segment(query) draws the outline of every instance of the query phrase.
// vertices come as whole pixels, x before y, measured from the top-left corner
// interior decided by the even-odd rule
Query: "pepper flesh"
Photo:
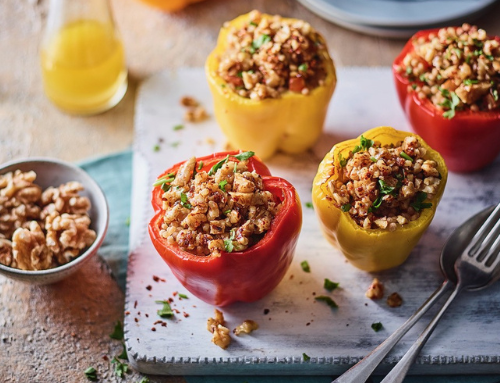
[[[360,137],[336,144],[321,162],[313,183],[312,197],[315,211],[318,217],[323,233],[327,240],[340,249],[350,263],[360,269],[371,272],[392,268],[402,264],[407,258],[433,219],[435,212],[444,191],[448,174],[446,166],[441,156],[427,145],[419,136],[408,132],[398,131],[389,127],[378,127],[363,133],[364,138],[380,141],[381,145],[391,144],[402,140],[408,136],[415,136],[427,150],[426,158],[436,161],[442,178],[438,191],[432,200],[432,207],[423,209],[419,218],[392,231],[380,229],[365,229],[359,226],[352,218],[348,212],[343,212],[339,207],[335,206],[333,195],[328,185],[329,181],[341,179],[343,173],[339,158],[339,153],[344,158],[348,158],[349,154],[360,141]]]
[[[193,3],[200,2],[204,0],[140,0],[143,2],[167,12],[175,12],[183,9],[189,5]]]
[[[333,62],[326,49],[318,51],[324,63],[326,74],[324,84],[315,88],[307,95],[290,91],[283,93],[280,98],[273,99],[253,100],[239,96],[226,86],[225,81],[217,74],[219,62],[219,58],[226,49],[228,32],[232,27],[240,28],[250,19],[246,13],[231,21],[221,29],[216,47],[208,56],[205,66],[206,77],[214,100],[214,114],[223,132],[231,145],[236,148],[244,147],[256,152],[263,159],[269,158],[278,150],[292,154],[301,152],[311,147],[316,141],[322,132],[328,106],[337,82],[335,68]],[[262,18],[273,18],[271,15],[263,14]]]
[[[456,172],[469,172],[483,168],[495,160],[500,151],[500,110],[480,111],[475,112],[470,110],[456,111],[454,117],[450,119],[443,117],[443,110],[439,109],[428,99],[419,99],[417,92],[410,90],[412,82],[397,69],[403,67],[403,60],[407,54],[416,50],[412,42],[423,37],[427,39],[430,34],[436,35],[439,29],[432,29],[418,32],[408,41],[400,54],[393,63],[393,74],[399,99],[407,118],[415,132],[422,137],[443,156],[449,169]],[[425,60],[421,60],[424,67],[429,65]]]
[[[152,194],[152,203],[155,213],[149,224],[149,233],[153,244],[160,255],[169,266],[173,274],[191,293],[207,303],[219,306],[224,306],[237,301],[251,302],[262,298],[274,289],[283,278],[292,261],[302,222],[301,204],[295,188],[287,181],[281,178],[271,176],[268,168],[254,155],[249,159],[247,164],[249,171],[254,171],[262,176],[264,189],[270,191],[282,204],[269,229],[258,243],[241,252],[221,252],[221,257],[195,255],[180,249],[177,244],[171,244],[159,234],[163,221],[162,198],[163,192],[160,185],[154,188]],[[207,171],[218,162],[226,157],[240,153],[240,151],[218,153],[197,159],[197,163],[203,162],[203,168],[197,171]],[[159,179],[170,173],[176,173],[181,162],[160,175]]]

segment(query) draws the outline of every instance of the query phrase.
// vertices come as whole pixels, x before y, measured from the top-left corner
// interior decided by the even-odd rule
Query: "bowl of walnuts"
[[[104,239],[107,230],[109,218],[109,209],[105,195],[97,183],[82,169],[70,163],[50,158],[29,158],[8,162],[0,166],[0,274],[21,281],[34,284],[49,284],[62,280],[76,271],[96,254]]]

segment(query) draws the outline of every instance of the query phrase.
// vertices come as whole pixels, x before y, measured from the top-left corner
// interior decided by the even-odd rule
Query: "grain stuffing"
[[[290,20],[277,15],[270,19],[265,17],[258,11],[251,11],[248,16],[248,22],[240,28],[230,27],[227,39],[227,50],[221,55],[218,70],[218,74],[226,83],[229,88],[240,96],[254,100],[260,100],[268,98],[278,98],[288,90],[306,95],[314,88],[323,85],[326,75],[322,54],[327,48],[322,38],[308,23],[301,20]]]
[[[88,215],[88,211],[91,206],[88,198],[78,195],[84,188],[79,182],[69,182],[58,187],[50,187],[43,191],[41,187],[35,184],[36,173],[32,171],[24,172],[17,170],[0,176],[0,264],[23,270],[43,270],[53,268],[67,263],[77,257],[94,242],[97,233],[89,228],[91,221]]]
[[[228,252],[243,251],[258,242],[270,228],[273,219],[279,211],[281,205],[277,202],[271,192],[265,190],[261,176],[248,170],[248,158],[252,157],[254,152],[246,152],[235,156],[228,156],[216,164],[208,171],[201,170],[203,166],[193,157],[180,166],[176,174],[171,173],[157,181],[155,186],[161,186],[164,193],[162,197],[164,214],[160,234],[164,238],[171,244],[176,244],[183,250],[198,256],[220,256],[223,251]]]
[[[435,161],[426,159],[426,150],[415,136],[406,136],[402,142],[383,146],[379,142],[367,139],[361,135],[360,144],[350,151],[348,158],[339,157],[337,164],[341,176],[337,179],[330,181],[328,185],[334,198],[334,204],[344,212],[348,212],[354,221],[361,227],[365,229],[380,229],[393,231],[400,227],[418,219],[422,210],[431,207],[433,203],[425,201],[431,200],[438,191],[441,180],[441,176]]]
[[[395,68],[410,80],[409,90],[417,92],[419,99],[428,99],[439,109],[443,111],[443,116],[447,118],[453,118],[457,110],[486,111],[500,108],[500,40],[496,38],[489,38],[484,30],[464,23],[461,27],[454,27],[442,28],[436,34],[431,34],[426,38],[421,36],[413,41],[414,50],[406,55],[403,60],[403,65]]]

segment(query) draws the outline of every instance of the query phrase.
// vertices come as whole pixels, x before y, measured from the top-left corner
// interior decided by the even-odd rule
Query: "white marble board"
[[[440,250],[453,229],[475,213],[500,200],[499,161],[481,172],[468,175],[450,174],[446,191],[433,222],[406,263],[395,269],[378,273],[368,273],[358,270],[345,261],[340,252],[330,246],[320,233],[314,211],[304,205],[310,201],[311,184],[319,162],[335,142],[354,137],[375,126],[389,125],[401,130],[409,129],[399,106],[389,68],[341,68],[338,72],[339,83],[331,103],[324,133],[312,151],[293,157],[279,154],[267,162],[273,174],[286,178],[297,187],[303,205],[304,221],[294,260],[283,281],[270,295],[255,303],[238,303],[222,309],[231,330],[246,319],[254,319],[261,327],[249,336],[235,337],[226,351],[210,343],[211,335],[206,329],[206,320],[213,315],[214,308],[196,298],[183,288],[154,249],[147,233],[147,224],[153,213],[149,202],[152,183],[159,174],[172,165],[193,155],[200,156],[223,150],[225,141],[213,117],[203,123],[182,123],[184,109],[178,102],[183,95],[193,95],[212,113],[211,98],[202,68],[192,68],[170,73],[160,73],[146,80],[139,89],[136,108],[130,254],[129,258],[126,299],[125,334],[130,361],[134,367],[145,373],[169,375],[230,375],[240,374],[271,375],[329,375],[340,374],[370,351],[403,323],[443,281],[438,264]],[[498,284],[485,291],[462,294],[447,312],[412,369],[412,374],[500,373],[500,301]],[[437,309],[433,308],[387,357],[376,372],[384,373],[400,358]],[[363,295],[375,276],[385,284],[386,295],[397,291],[405,301],[401,307],[389,308],[384,300],[372,301]],[[186,293],[190,298],[181,300],[175,295],[173,306],[180,312],[164,326],[155,322],[162,319],[155,313],[161,306],[154,301],[173,297],[175,292]],[[334,310],[314,299],[314,295],[330,295],[340,307]],[[340,288],[330,293],[323,289],[324,278],[340,283]],[[311,273],[305,273],[299,265],[304,259],[310,263]],[[375,322],[381,322],[384,329],[375,333],[370,326]],[[185,129],[174,131],[173,126],[184,124]],[[153,276],[165,279],[156,282]]]

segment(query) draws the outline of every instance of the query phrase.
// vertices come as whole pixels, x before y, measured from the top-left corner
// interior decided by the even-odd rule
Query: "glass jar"
[[[127,88],[127,71],[123,44],[114,24],[108,0],[51,0],[47,23],[41,46],[41,62],[43,83],[45,92],[49,99],[62,110],[74,114],[84,115],[100,113],[113,107],[123,98]]]

